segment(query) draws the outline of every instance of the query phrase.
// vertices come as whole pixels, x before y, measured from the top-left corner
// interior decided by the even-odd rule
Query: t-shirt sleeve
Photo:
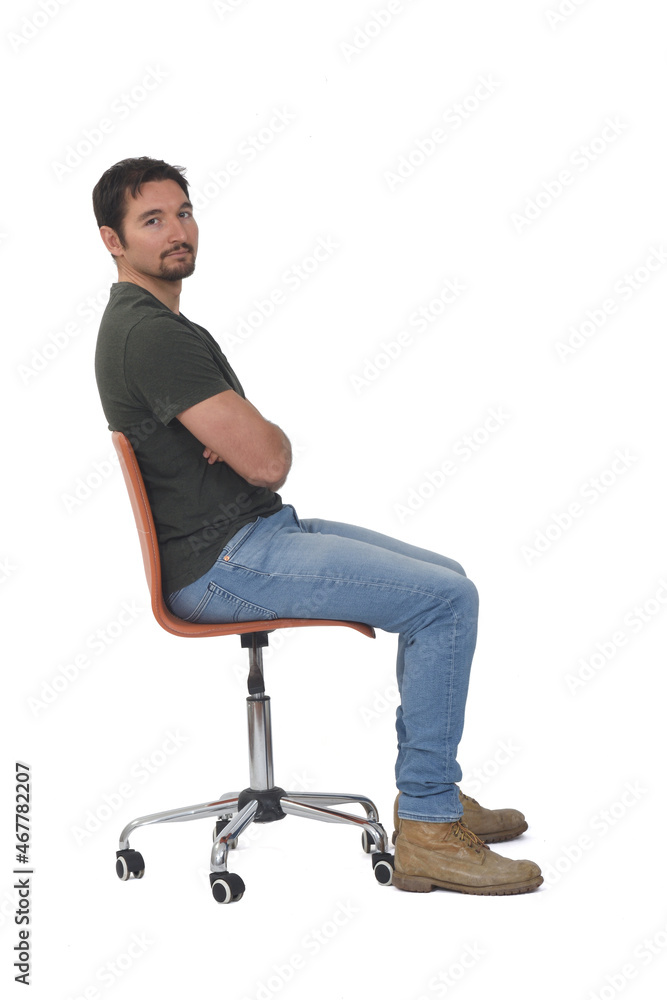
[[[125,377],[128,390],[140,404],[148,407],[164,425],[169,424],[177,414],[203,400],[233,387],[225,378],[204,338],[175,322],[166,321],[140,322],[131,332],[126,343],[125,360]]]

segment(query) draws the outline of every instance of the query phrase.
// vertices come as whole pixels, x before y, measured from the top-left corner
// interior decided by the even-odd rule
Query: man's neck
[[[132,269],[119,268],[117,282],[128,282],[136,284],[146,289],[175,314],[179,316],[179,306],[182,281],[166,281],[137,272]]]

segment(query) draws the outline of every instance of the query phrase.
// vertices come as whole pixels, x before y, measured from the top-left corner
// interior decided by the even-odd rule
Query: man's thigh
[[[327,534],[356,540],[414,559],[442,566],[462,575],[466,575],[464,570],[460,563],[448,557],[424,548],[418,547],[373,530],[346,523],[319,519],[299,519],[300,524],[305,532]]]
[[[285,508],[277,514],[257,522],[238,546],[223,550],[212,572],[215,584],[226,592],[271,611],[278,617],[329,618],[364,621],[391,632],[411,630],[423,614],[435,613],[453,619],[468,613],[470,600],[475,598],[474,588],[456,562],[363,528],[323,521],[300,522],[292,508]],[[211,599],[205,620],[215,621],[216,601]]]

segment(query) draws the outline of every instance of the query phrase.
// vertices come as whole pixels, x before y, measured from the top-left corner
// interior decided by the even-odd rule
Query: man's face
[[[117,258],[120,269],[127,274],[133,273],[169,281],[178,281],[193,274],[198,244],[198,227],[192,213],[193,207],[178,184],[172,180],[144,182],[136,198],[131,197],[129,190],[125,193],[126,211],[122,226],[122,235],[124,246],[121,256]]]

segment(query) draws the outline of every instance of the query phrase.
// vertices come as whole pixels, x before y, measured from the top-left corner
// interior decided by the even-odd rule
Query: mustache
[[[163,258],[167,256],[180,251],[185,250],[190,251],[188,252],[193,253],[193,249],[191,245],[187,244],[182,244],[184,245],[178,247],[171,251],[167,252],[163,254]]]

